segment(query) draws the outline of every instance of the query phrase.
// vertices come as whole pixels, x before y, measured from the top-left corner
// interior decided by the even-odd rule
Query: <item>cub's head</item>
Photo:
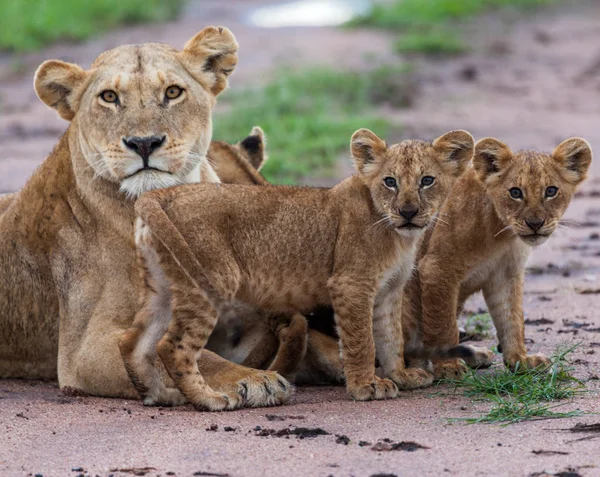
[[[227,87],[227,77],[236,67],[238,45],[232,33],[225,28],[207,27],[191,39],[181,51],[163,44],[146,44],[121,46],[101,54],[87,71],[76,65],[54,60],[43,63],[36,72],[34,86],[41,100],[54,109],[65,119],[71,121],[70,144],[75,143],[96,175],[115,183],[129,196],[135,197],[148,190],[199,180],[199,165],[204,161],[212,135],[211,111],[218,95]]]
[[[551,155],[529,151],[513,153],[504,143],[492,138],[481,139],[476,145],[473,163],[479,179],[484,183],[488,195],[492,200],[497,213],[506,225],[507,230],[511,230],[529,245],[538,245],[544,242],[554,231],[567,207],[578,184],[585,179],[592,157],[591,147],[584,139],[572,138],[561,143]]]
[[[268,183],[259,172],[267,159],[265,151],[265,137],[264,133],[260,127],[255,126],[247,137],[236,144],[231,144],[219,141],[212,141],[207,156],[212,166],[222,183],[229,184],[260,185],[264,185]]]
[[[431,143],[422,141],[409,140],[390,146],[368,129],[361,129],[354,133],[351,142],[351,150],[359,175],[369,188],[376,208],[401,235],[416,236],[426,228],[434,219],[456,178],[464,172],[471,160],[474,148],[474,138],[466,131],[458,130],[447,133]]]

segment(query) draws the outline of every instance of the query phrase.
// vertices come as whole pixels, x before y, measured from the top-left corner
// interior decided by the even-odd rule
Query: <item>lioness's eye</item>
[[[174,85],[172,85],[166,89],[165,95],[167,99],[172,100],[178,98],[183,93],[183,89],[178,86]]]
[[[521,199],[523,198],[523,194],[521,190],[521,189],[514,187],[509,190],[509,193],[512,199]]]
[[[395,188],[397,185],[396,179],[395,179],[392,177],[388,177],[384,178],[384,183],[386,187],[391,188]]]
[[[100,93],[100,98],[104,101],[108,103],[113,103],[118,104],[119,100],[118,96],[116,92],[112,90],[105,90]]]
[[[421,180],[421,186],[424,187],[428,187],[434,184],[435,178],[431,176],[424,176]]]
[[[554,186],[551,186],[547,188],[545,192],[545,195],[547,198],[551,198],[556,196],[558,192],[558,188]]]

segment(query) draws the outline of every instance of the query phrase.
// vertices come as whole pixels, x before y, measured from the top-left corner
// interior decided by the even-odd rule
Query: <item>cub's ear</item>
[[[360,174],[367,175],[377,170],[383,161],[384,155],[387,151],[387,143],[371,131],[363,128],[356,131],[351,138],[351,154],[354,160],[357,169]]]
[[[562,167],[568,180],[577,185],[586,178],[588,169],[592,160],[592,150],[590,144],[583,139],[575,137],[563,141],[554,151],[552,156]]]
[[[267,159],[265,151],[266,143],[266,138],[265,134],[261,128],[255,125],[248,136],[239,143],[240,148],[245,152],[250,163],[256,170],[260,171]]]
[[[461,175],[467,168],[473,156],[474,146],[474,140],[471,134],[463,130],[455,130],[445,134],[433,141],[433,148],[442,156],[442,165],[446,171],[455,176]]]
[[[475,151],[473,161],[474,167],[480,180],[485,181],[491,176],[502,171],[505,166],[513,159],[513,153],[507,145],[497,139],[491,138],[484,138],[477,142],[475,146]]]
[[[87,72],[77,65],[56,60],[49,60],[41,64],[35,73],[34,82],[34,88],[39,98],[47,105],[57,110],[58,114],[64,119],[69,121],[73,119],[77,111],[80,98],[87,76]]]
[[[222,27],[206,27],[185,44],[184,48],[179,54],[180,59],[185,67],[196,80],[207,87],[210,92],[215,96],[221,93],[228,85],[227,77],[234,71],[238,61],[237,53],[239,46],[234,36],[229,29]]]

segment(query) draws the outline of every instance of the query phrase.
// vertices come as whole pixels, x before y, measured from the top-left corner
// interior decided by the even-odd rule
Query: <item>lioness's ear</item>
[[[491,138],[484,138],[477,142],[475,146],[475,151],[473,161],[474,167],[480,180],[485,181],[491,176],[500,172],[513,158],[513,153],[507,145],[497,139]]]
[[[265,153],[266,142],[266,138],[265,134],[261,128],[257,126],[254,126],[249,135],[238,144],[246,152],[249,161],[254,168],[259,171],[267,160],[267,157]]]
[[[351,138],[351,154],[354,160],[357,169],[360,174],[369,174],[374,171],[377,170],[387,150],[387,144],[372,131],[363,128],[356,131]]]
[[[34,88],[39,98],[47,105],[57,110],[58,114],[63,118],[70,121],[74,117],[77,110],[80,97],[81,89],[85,82],[87,74],[82,68],[77,65],[56,60],[49,60],[41,64],[35,73],[34,82]]]
[[[238,61],[237,52],[239,48],[237,41],[229,29],[222,27],[206,27],[185,44],[183,51],[179,53],[182,63],[198,82],[207,86],[214,96],[220,94],[228,85],[227,78],[234,70]]]
[[[463,130],[455,130],[445,134],[433,141],[433,148],[442,155],[442,165],[446,171],[456,176],[462,174],[469,164],[473,156],[474,146],[474,140],[471,134]]]
[[[567,178],[575,184],[579,183],[585,179],[592,159],[592,150],[590,144],[583,139],[575,137],[563,141],[553,152],[552,157],[559,163],[566,173]]]

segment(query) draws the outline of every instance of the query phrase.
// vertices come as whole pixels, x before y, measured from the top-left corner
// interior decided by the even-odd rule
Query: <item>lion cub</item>
[[[161,190],[147,194],[136,203],[136,241],[146,272],[146,298],[121,348],[130,377],[146,403],[178,404],[184,400],[165,387],[155,366],[155,343],[158,354],[178,389],[196,407],[212,410],[232,409],[240,406],[236,396],[215,392],[206,384],[196,362],[218,319],[221,310],[238,301],[269,313],[303,313],[322,305],[332,305],[341,340],[342,355],[347,391],[357,400],[394,398],[400,388],[413,388],[430,384],[433,376],[421,369],[405,369],[400,313],[403,286],[411,274],[419,237],[434,217],[455,180],[463,172],[472,159],[474,140],[466,131],[452,131],[432,142],[406,141],[390,147],[372,132],[363,128],[352,136],[351,149],[358,173],[331,189],[273,186],[254,187],[200,184]],[[375,354],[382,368],[383,379],[375,375]]]
[[[406,285],[402,319],[407,341],[414,339],[420,325],[425,345],[437,346],[458,343],[459,333],[456,320],[466,299],[475,292],[482,290],[497,332],[504,360],[510,369],[546,366],[549,360],[541,355],[528,355],[525,347],[522,302],[525,265],[532,247],[544,243],[557,227],[578,184],[585,179],[592,157],[591,147],[584,139],[572,138],[561,143],[551,155],[528,151],[513,153],[504,143],[487,137],[476,143],[473,168],[457,181],[440,213],[440,222],[429,230],[419,251],[418,272]],[[464,371],[462,362],[455,360],[436,363],[433,370],[436,377],[455,377]],[[490,365],[492,352],[476,347],[475,359],[467,362],[472,365]]]

